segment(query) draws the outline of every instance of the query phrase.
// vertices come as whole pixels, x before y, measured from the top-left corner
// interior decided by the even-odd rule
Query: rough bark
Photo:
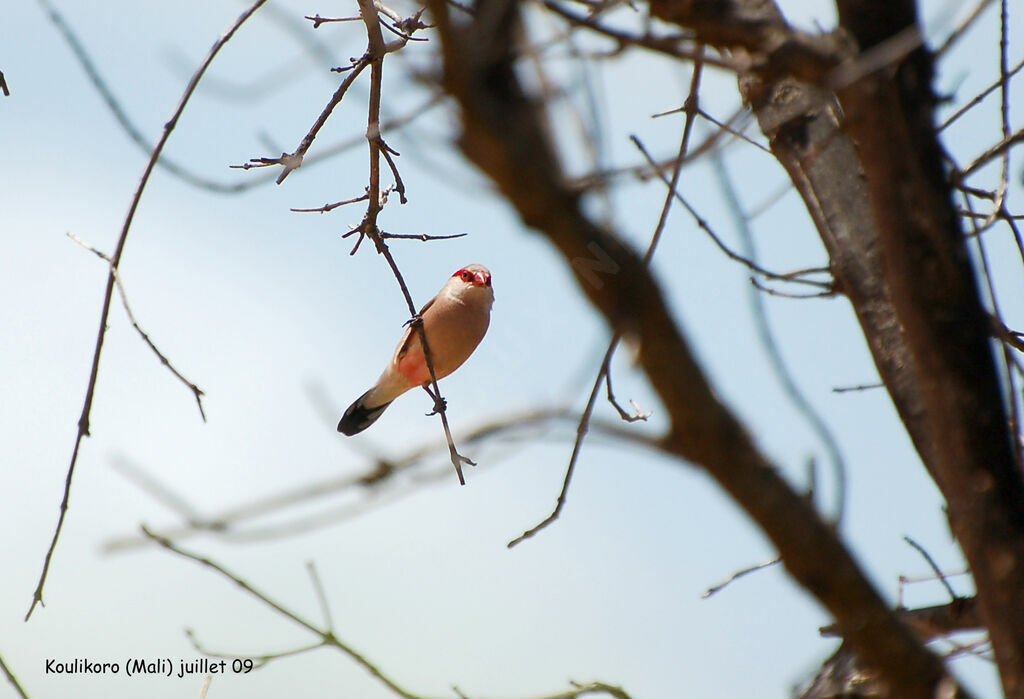
[[[833,59],[816,56],[811,68],[829,67],[824,72],[764,70],[790,31],[773,3],[753,0],[719,4],[713,21],[731,23],[722,6],[737,13],[729,36],[706,30],[710,18],[699,4],[677,0],[651,0],[655,15],[697,31],[697,36],[723,49],[746,51],[754,56],[741,84],[776,155],[801,193],[827,248],[839,289],[849,297],[885,384],[923,462],[947,501],[950,524],[974,573],[982,619],[989,630],[1006,696],[1024,696],[1024,483],[1015,460],[989,339],[989,329],[953,204],[934,125],[931,58],[923,47],[905,43],[916,35],[917,19],[913,1],[838,0],[841,23],[852,40],[833,35]],[[825,84],[836,86],[840,108]],[[735,37],[736,27],[747,27],[744,37]],[[760,25],[751,20],[760,11]]]

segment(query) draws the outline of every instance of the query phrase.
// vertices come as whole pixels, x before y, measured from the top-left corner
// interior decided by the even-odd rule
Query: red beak
[[[478,271],[474,276],[473,284],[476,286],[486,286],[490,284],[490,277]]]

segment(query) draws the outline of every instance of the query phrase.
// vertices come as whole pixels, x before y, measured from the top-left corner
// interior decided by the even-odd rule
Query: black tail
[[[367,391],[348,407],[338,424],[337,430],[347,436],[351,436],[363,431],[375,422],[390,404],[390,402],[375,407],[368,407],[363,403],[370,391]]]

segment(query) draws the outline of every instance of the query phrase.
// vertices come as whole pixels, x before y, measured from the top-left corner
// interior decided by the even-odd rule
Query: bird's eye
[[[467,270],[462,270],[460,274],[460,278],[465,282],[469,282],[473,280],[473,274]]]

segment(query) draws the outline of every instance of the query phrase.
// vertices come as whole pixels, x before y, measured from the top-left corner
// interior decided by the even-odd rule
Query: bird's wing
[[[418,341],[418,331],[410,324],[403,336],[395,355],[396,360],[400,360],[407,353],[415,337]],[[434,303],[437,297],[435,296],[422,307],[417,315],[422,319],[425,313]]]

